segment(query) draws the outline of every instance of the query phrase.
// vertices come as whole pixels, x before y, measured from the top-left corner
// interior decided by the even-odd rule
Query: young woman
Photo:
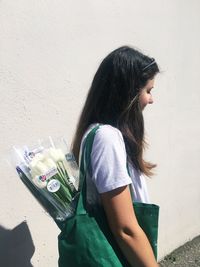
[[[145,146],[144,129],[144,124],[142,110],[149,104],[153,103],[151,91],[154,86],[154,79],[159,70],[158,66],[155,60],[128,46],[124,46],[117,49],[110,53],[101,63],[95,75],[80,117],[73,143],[72,149],[77,162],[80,160],[82,147],[87,135],[94,126],[100,125],[95,136],[91,156],[91,172],[86,176],[87,186],[87,201],[88,209],[94,205],[99,204],[103,206],[108,220],[109,226],[123,254],[132,267],[154,267],[158,266],[149,242],[145,234],[139,225],[136,218],[133,207],[131,197],[131,192],[134,197],[134,201],[139,202],[149,203],[149,198],[144,175],[151,176],[155,165],[143,159],[143,151]]]

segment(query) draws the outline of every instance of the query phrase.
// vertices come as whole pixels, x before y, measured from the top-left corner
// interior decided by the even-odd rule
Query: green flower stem
[[[57,167],[59,174],[59,175],[62,181],[62,183],[66,185],[67,186],[68,186],[68,182],[67,181],[66,176],[61,167],[58,165],[58,169]]]
[[[72,195],[73,195],[75,191],[75,187],[74,186],[70,181],[68,174],[66,170],[63,162],[61,161],[60,161],[58,166],[60,167],[58,169],[60,174],[61,171],[63,175],[62,177],[64,181],[64,183],[69,190],[71,194]],[[63,177],[64,175],[64,179]]]
[[[60,199],[59,200],[64,206],[68,206],[72,199],[71,200],[71,195],[70,195],[68,190],[61,184],[61,185],[60,189],[56,192],[52,193],[56,196],[58,196],[56,197]]]
[[[70,202],[72,201],[72,197],[68,188],[69,187],[67,187],[60,182],[60,189],[56,192],[59,192],[60,196],[62,199]]]
[[[67,184],[67,188],[68,187],[71,194],[74,194],[76,190],[72,182],[70,181],[69,176],[63,162],[62,161],[58,162],[63,166],[61,167],[64,172],[64,175],[66,179],[65,179]]]
[[[59,180],[59,181],[67,186],[66,182],[64,178],[63,176],[62,178],[62,174],[61,176],[59,173],[55,175],[55,177],[54,175],[55,179]]]
[[[60,190],[65,197],[65,199],[66,197],[69,202],[73,201],[72,200],[72,197],[68,188],[66,187],[61,183],[61,186],[59,190]]]
[[[65,177],[67,182],[69,183],[70,181],[69,176],[63,162],[60,162],[60,164],[64,174],[64,178]]]
[[[69,210],[70,208],[70,204],[74,196],[75,191],[72,187],[73,185],[70,181],[68,174],[62,161],[61,161],[57,163],[57,171],[59,171],[46,182],[48,182],[53,179],[55,179],[59,181],[60,183],[60,187],[58,191],[56,192],[50,192],[57,203],[66,210]]]
[[[49,192],[47,188],[45,190],[48,194],[52,194],[54,199],[55,199],[59,206],[61,206],[63,209],[63,206],[65,210],[66,207],[65,203],[62,199],[62,198],[59,197],[56,193],[57,192],[53,193]]]
[[[60,177],[64,180],[65,176],[64,176],[62,171],[59,166],[58,164],[57,169]]]
[[[65,177],[65,169],[64,165],[62,161],[59,161],[58,164],[59,167],[62,172],[64,177]]]
[[[59,204],[60,205],[66,209],[67,207],[68,209],[68,203],[67,203],[63,200],[62,199],[58,194],[57,192],[53,193],[52,193],[54,197],[57,201]]]
[[[72,195],[70,193],[69,189],[69,185],[66,186],[65,184],[66,184],[65,180],[58,174],[57,174],[53,176],[49,179],[48,178],[48,182],[53,179],[55,179],[59,181],[60,183],[60,187],[58,191],[56,192],[52,192],[53,195],[56,196],[57,201],[63,205],[65,207],[69,205],[69,204],[72,200]]]
[[[57,165],[57,169],[59,174],[62,178],[63,180],[65,176],[64,176],[62,171],[59,165]]]

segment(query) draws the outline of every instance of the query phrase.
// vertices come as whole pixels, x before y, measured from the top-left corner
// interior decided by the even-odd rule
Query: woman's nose
[[[149,100],[149,104],[153,104],[154,100],[153,102],[153,97],[151,96]]]

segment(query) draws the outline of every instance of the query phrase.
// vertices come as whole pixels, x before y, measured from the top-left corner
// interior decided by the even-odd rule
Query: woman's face
[[[142,110],[146,107],[147,104],[151,104],[153,103],[153,99],[151,93],[151,91],[154,86],[154,77],[153,79],[149,79],[147,82],[147,83],[144,87],[140,89],[139,102],[140,105]]]

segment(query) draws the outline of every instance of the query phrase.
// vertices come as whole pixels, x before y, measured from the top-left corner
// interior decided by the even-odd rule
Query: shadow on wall
[[[14,230],[10,230],[6,229],[0,225],[0,266],[3,267],[33,267],[33,266],[30,261],[34,253],[35,249],[31,236],[27,223],[24,221],[13,229]]]

